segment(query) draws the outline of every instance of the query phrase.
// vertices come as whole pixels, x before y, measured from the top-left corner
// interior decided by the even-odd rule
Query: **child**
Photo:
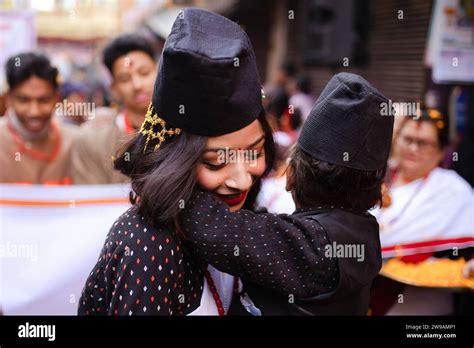
[[[331,79],[316,102],[304,125],[292,154],[288,170],[287,189],[292,193],[297,209],[292,215],[258,214],[248,210],[230,212],[229,206],[210,193],[199,191],[181,213],[181,227],[187,238],[187,245],[195,254],[221,271],[241,277],[244,287],[240,294],[240,304],[234,301],[230,314],[275,315],[301,314],[324,315],[363,315],[367,314],[370,285],[382,266],[378,222],[367,211],[380,202],[382,182],[390,149],[393,126],[393,116],[382,116],[381,109],[389,100],[360,76],[342,72]]]

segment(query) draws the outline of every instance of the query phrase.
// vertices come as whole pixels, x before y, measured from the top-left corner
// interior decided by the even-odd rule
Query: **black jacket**
[[[181,226],[187,236],[187,243],[194,253],[221,271],[240,276],[244,284],[244,291],[263,315],[313,314],[318,315],[363,315],[367,314],[370,286],[381,267],[381,253],[378,224],[375,218],[367,212],[359,212],[333,207],[317,207],[298,209],[291,215],[258,214],[244,209],[231,213],[227,205],[209,193],[201,192],[187,205],[181,219]],[[246,310],[234,302],[230,314],[246,314]]]

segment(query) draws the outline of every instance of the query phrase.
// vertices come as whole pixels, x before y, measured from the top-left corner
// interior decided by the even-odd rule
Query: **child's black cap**
[[[298,140],[298,146],[303,150],[316,159],[350,168],[369,171],[381,169],[386,165],[391,146],[394,117],[382,115],[383,103],[389,103],[388,99],[363,78],[358,75],[347,73],[339,73],[331,78],[316,102],[304,125]]]
[[[166,41],[160,62],[152,100],[153,107],[156,113],[172,127],[177,127],[194,134],[209,136],[216,136],[239,130],[254,121],[263,110],[261,86],[258,75],[254,51],[248,37],[239,25],[224,17],[214,13],[199,9],[188,8],[179,13],[173,25],[171,32]]]

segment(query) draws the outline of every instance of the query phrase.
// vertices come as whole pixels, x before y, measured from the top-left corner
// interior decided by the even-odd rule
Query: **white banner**
[[[130,206],[127,199],[129,190],[129,185],[43,186],[0,185],[0,308],[4,315],[76,315],[78,303],[82,289],[89,274],[96,262],[108,232],[114,221]]]

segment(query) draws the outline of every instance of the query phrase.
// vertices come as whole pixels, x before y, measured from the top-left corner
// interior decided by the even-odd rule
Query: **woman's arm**
[[[220,270],[252,281],[286,295],[292,294],[298,297],[308,297],[334,290],[338,281],[338,272],[337,259],[325,257],[325,245],[330,244],[325,231],[316,221],[291,215],[257,214],[245,209],[230,213],[228,205],[206,192],[198,192],[183,212],[181,218],[181,226],[186,234],[189,247],[200,257]]]
[[[105,254],[106,244],[101,251],[99,258],[96,264],[89,275],[83,288],[80,300],[79,299],[78,315],[107,315],[107,307],[104,300],[106,287],[103,276],[104,261],[103,255]]]
[[[80,300],[79,315],[105,314],[112,315],[182,315],[190,312],[199,306],[202,290],[203,276],[198,267],[186,263],[180,242],[171,237],[170,233],[149,227],[137,218],[133,219],[130,213],[129,219],[120,220],[110,231],[98,261],[87,281]]]

